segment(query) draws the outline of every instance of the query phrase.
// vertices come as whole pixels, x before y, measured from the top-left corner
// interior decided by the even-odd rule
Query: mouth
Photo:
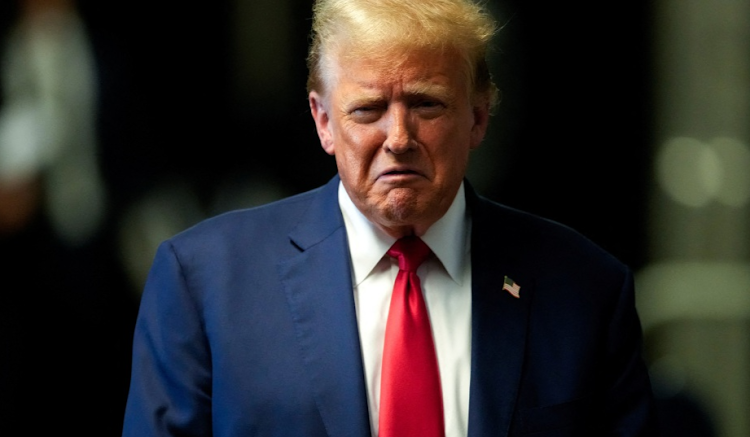
[[[403,167],[398,168],[392,168],[387,170],[380,174],[379,179],[390,184],[396,184],[400,185],[406,183],[411,183],[423,177],[422,173],[414,169]]]
[[[420,174],[415,171],[411,170],[394,170],[383,173],[383,175],[387,176],[408,175],[416,175]]]
[[[413,165],[403,164],[395,164],[384,168],[380,176],[392,176],[411,175],[415,175],[419,176],[423,174],[414,167]]]

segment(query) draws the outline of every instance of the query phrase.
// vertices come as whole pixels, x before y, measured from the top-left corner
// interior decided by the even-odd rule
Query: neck
[[[409,236],[415,236],[420,237],[424,235],[429,227],[429,226],[404,225],[402,226],[390,226],[392,227],[385,226],[375,223],[378,228],[390,236],[397,239]]]

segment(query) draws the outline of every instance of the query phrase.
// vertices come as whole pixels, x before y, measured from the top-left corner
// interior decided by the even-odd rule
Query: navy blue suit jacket
[[[371,435],[355,309],[346,232],[337,199],[338,176],[319,189],[258,208],[228,213],[204,222],[163,243],[158,250],[143,295],[134,338],[132,378],[125,416],[123,436],[301,437],[306,436],[353,437]],[[635,310],[631,272],[611,256],[569,228],[487,201],[467,187],[467,203],[472,219],[472,353],[469,436],[652,436],[651,395],[648,378],[640,353],[641,331]],[[519,300],[502,290],[505,274],[522,286]]]

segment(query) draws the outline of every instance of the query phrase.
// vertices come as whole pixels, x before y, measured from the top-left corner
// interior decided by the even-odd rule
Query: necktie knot
[[[418,237],[410,236],[401,238],[394,243],[388,251],[387,254],[392,257],[397,258],[399,263],[399,269],[410,272],[416,272],[419,266],[424,262],[431,252],[430,248]]]

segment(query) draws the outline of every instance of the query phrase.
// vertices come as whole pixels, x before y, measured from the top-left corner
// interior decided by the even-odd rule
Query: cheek
[[[444,157],[447,156],[457,156],[461,155],[460,150],[465,149],[464,145],[468,143],[468,131],[466,136],[456,123],[437,123],[423,126],[420,130],[420,141],[424,144],[433,146],[434,153]]]
[[[435,148],[433,155],[433,162],[437,173],[447,180],[459,179],[463,178],[468,162],[470,150],[469,139],[463,135],[451,135],[446,132],[444,136],[436,138],[437,143],[439,146]]]
[[[344,158],[348,166],[354,166],[367,169],[380,149],[384,140],[378,129],[368,126],[359,126],[355,128],[347,129],[342,132],[340,144],[343,147],[338,147],[336,151],[343,151]]]

